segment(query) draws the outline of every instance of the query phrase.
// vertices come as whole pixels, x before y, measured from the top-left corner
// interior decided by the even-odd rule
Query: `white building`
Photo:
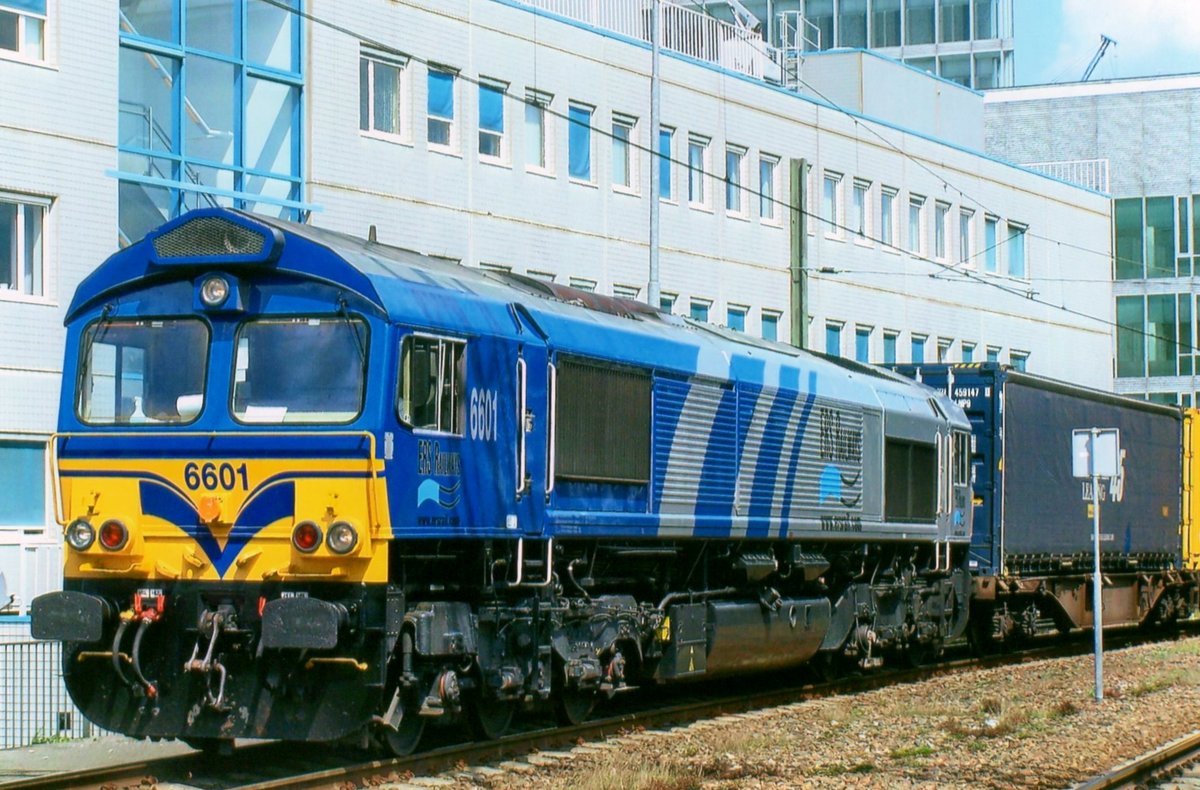
[[[806,58],[803,95],[779,85],[785,66],[779,52],[710,17],[664,2],[661,130],[649,128],[650,52],[644,0],[580,4],[562,0],[304,0],[305,19],[262,0],[0,0],[0,359],[0,570],[18,616],[37,593],[57,583],[59,537],[45,491],[44,444],[55,428],[63,341],[62,319],[76,283],[113,250],[189,207],[229,203],[363,235],[374,224],[380,241],[619,296],[646,297],[651,167],[660,167],[662,304],[673,311],[764,336],[799,340],[813,348],[872,362],[993,359],[1105,389],[1112,387],[1110,204],[1106,196],[983,156],[981,95],[861,50]],[[805,161],[807,232],[796,236],[790,206],[801,194],[791,175]],[[793,261],[802,262],[803,303],[792,299]]]

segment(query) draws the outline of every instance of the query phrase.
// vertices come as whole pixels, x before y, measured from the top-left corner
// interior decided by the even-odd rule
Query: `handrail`
[[[526,364],[523,358],[518,358],[517,362],[518,380],[518,388],[517,431],[518,435],[517,448],[517,478],[516,492],[518,496],[526,492],[526,399],[527,393]]]
[[[548,365],[548,406],[547,429],[548,454],[547,469],[547,479],[545,493],[548,500],[554,489],[556,473],[556,442],[555,438],[557,418],[557,368],[551,361]]]
[[[367,465],[368,469],[367,492],[368,519],[372,529],[380,527],[378,496],[376,488],[379,472],[376,462],[376,439],[374,433],[367,431],[289,431],[281,432],[259,431],[220,432],[204,431],[190,431],[165,433],[152,431],[108,431],[91,433],[73,432],[56,432],[51,435],[49,459],[56,522],[61,526],[66,526],[65,504],[62,499],[61,475],[59,465],[58,443],[60,439],[108,437],[127,438],[188,438],[205,437],[210,438],[275,437],[298,438],[335,437],[366,438],[368,443]]]

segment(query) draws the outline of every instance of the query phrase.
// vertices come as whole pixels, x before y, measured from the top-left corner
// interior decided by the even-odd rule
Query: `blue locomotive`
[[[82,283],[69,309],[59,431],[51,440],[56,512],[67,541],[64,590],[37,598],[32,608],[35,636],[64,641],[64,678],[77,705],[99,726],[137,736],[178,737],[211,748],[238,736],[303,740],[372,739],[400,754],[412,750],[428,721],[463,722],[484,738],[503,734],[518,709],[545,706],[566,721],[580,721],[599,697],[646,685],[815,663],[824,666],[929,658],[968,627],[971,535],[970,424],[953,400],[896,374],[771,343],[645,307],[511,274],[496,274],[350,236],[230,210],[189,212],[113,256]]]

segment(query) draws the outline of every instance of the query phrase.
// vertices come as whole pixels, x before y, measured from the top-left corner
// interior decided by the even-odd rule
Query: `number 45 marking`
[[[201,464],[197,462],[190,462],[184,466],[184,483],[187,488],[194,491],[202,488],[210,491],[219,489],[232,490],[240,483],[241,490],[248,490],[248,481],[247,466],[245,462],[236,468],[230,463],[224,463],[218,464],[211,462]]]

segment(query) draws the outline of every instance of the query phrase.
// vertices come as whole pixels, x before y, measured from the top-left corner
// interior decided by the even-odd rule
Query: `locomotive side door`
[[[548,369],[549,358],[545,335],[535,321],[523,307],[514,304],[514,312],[523,330],[517,343],[514,363],[515,385],[513,417],[515,428],[512,463],[515,469],[515,485],[510,493],[513,509],[506,524],[507,529],[516,531],[525,536],[542,535],[544,526],[546,493],[548,429],[550,425],[549,400],[550,375]]]

